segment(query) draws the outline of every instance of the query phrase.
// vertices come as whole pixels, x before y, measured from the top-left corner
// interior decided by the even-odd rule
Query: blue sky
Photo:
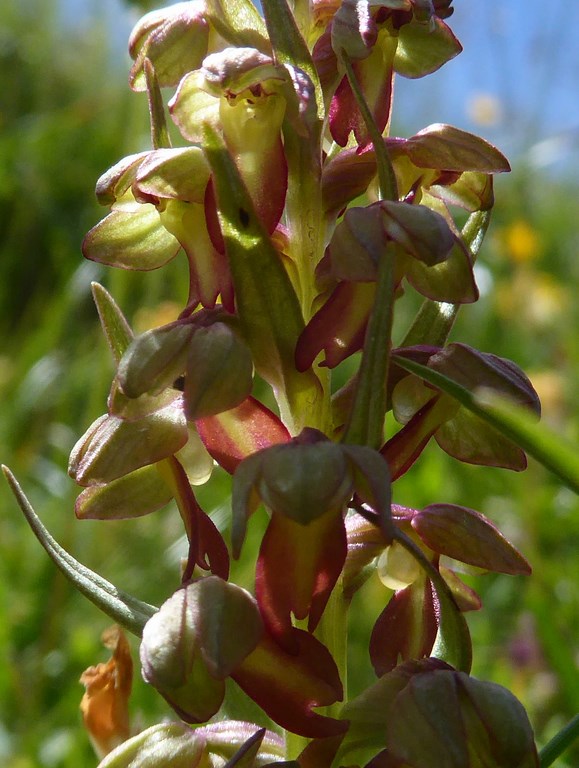
[[[511,157],[523,156],[538,165],[579,178],[579,2],[569,0],[454,0],[455,12],[448,22],[464,47],[463,53],[435,74],[417,82],[398,79],[395,93],[397,122],[402,132],[413,133],[431,122],[447,122],[478,133],[493,141]],[[108,18],[115,49],[124,54],[128,34],[138,15],[137,10],[130,10],[118,0],[61,0],[64,18],[86,23],[89,13],[103,14]]]
[[[546,164],[550,160],[560,165],[565,158],[573,161],[565,167],[579,175],[579,46],[577,40],[579,29],[579,3],[559,0],[455,0],[455,13],[448,22],[464,47],[463,53],[435,74],[421,81],[407,82],[398,79],[399,108],[411,122],[411,130],[431,120],[430,115],[436,115],[436,121],[453,123],[463,128],[476,131],[495,141],[509,154],[526,152],[534,162]],[[474,120],[472,114],[482,97],[493,102],[499,114],[496,123],[484,125]]]

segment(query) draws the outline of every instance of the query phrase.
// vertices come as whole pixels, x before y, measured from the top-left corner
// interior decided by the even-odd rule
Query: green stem
[[[144,72],[146,81],[151,129],[151,138],[153,149],[166,148],[171,148],[171,143],[167,127],[163,100],[158,80],[152,63],[147,57],[144,62]]]
[[[377,449],[382,445],[384,421],[387,404],[387,383],[390,353],[394,298],[394,265],[395,255],[394,246],[390,243],[379,261],[375,300],[369,320],[367,329],[354,399],[347,426],[344,433],[343,442],[361,445],[368,445]]]
[[[348,620],[348,612],[350,601],[344,594],[342,583],[342,576],[331,593],[331,594],[319,624],[315,632],[316,637],[331,651],[343,685],[344,695],[347,700],[348,680],[348,667],[347,662],[348,640],[347,624]],[[343,702],[335,702],[334,704],[326,707],[324,713],[329,717],[338,718]]]
[[[344,442],[371,446],[378,449],[383,441],[384,420],[387,407],[387,384],[393,319],[395,248],[389,243],[379,261],[375,300],[368,323],[354,400],[343,438]],[[373,144],[376,159],[381,199],[398,200],[397,182],[387,148],[366,101],[353,67],[347,56],[342,51],[339,56]]]
[[[394,201],[398,200],[398,194],[397,183],[390,157],[382,136],[376,124],[366,101],[351,63],[346,55],[342,54],[340,59],[345,69],[348,80],[372,141],[376,159],[381,199]]]
[[[573,742],[579,738],[579,714],[577,714],[570,722],[543,747],[539,754],[540,764],[540,768],[547,768],[552,765],[557,758],[562,755]]]
[[[439,630],[435,646],[431,654],[446,661],[459,670],[470,673],[472,662],[472,647],[468,627],[463,615],[457,606],[451,591],[449,587],[437,569],[416,543],[399,528],[394,528],[394,539],[400,543],[417,561],[432,583],[436,591],[439,603]]]

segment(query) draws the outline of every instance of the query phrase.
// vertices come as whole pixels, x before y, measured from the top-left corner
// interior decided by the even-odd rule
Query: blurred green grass
[[[89,30],[59,29],[52,3],[7,1],[2,8],[0,55],[0,459],[12,467],[53,535],[80,560],[141,599],[160,604],[178,584],[180,524],[171,508],[148,518],[110,523],[76,522],[72,509],[77,490],[66,474],[67,456],[76,439],[104,409],[113,368],[90,300],[90,280],[104,281],[132,322],[143,322],[138,307],[161,312],[166,301],[184,298],[183,263],[178,259],[159,273],[126,275],[83,262],[79,251],[83,235],[102,215],[91,194],[97,177],[119,158],[148,144],[145,101],[126,89],[126,68],[111,51],[106,28],[95,19]],[[526,705],[542,744],[579,710],[579,557],[579,501],[533,461],[524,474],[459,465],[430,445],[412,472],[395,484],[395,502],[418,507],[434,502],[452,502],[474,507],[493,519],[534,565],[531,579],[488,576],[470,580],[483,597],[483,611],[469,616],[475,644],[475,674],[510,687]],[[497,208],[478,268],[483,294],[479,303],[462,311],[452,337],[514,360],[528,372],[543,398],[545,420],[572,440],[579,439],[579,416],[575,388],[579,366],[578,326],[579,308],[574,295],[579,278],[576,190],[517,165],[514,174],[497,182]],[[0,759],[7,768],[68,767],[97,764],[81,726],[78,705],[83,691],[77,680],[86,667],[106,658],[98,637],[109,622],[63,581],[28,530],[4,484],[0,485],[0,659]],[[388,595],[372,582],[357,596],[352,614],[351,688],[358,690],[371,679],[366,651],[370,623]],[[136,720],[145,726],[171,714],[161,700],[137,678],[132,705]],[[199,494],[203,504],[226,527],[229,480],[221,473]],[[563,768],[579,764],[577,748],[556,764]],[[252,566],[249,556],[237,568],[246,579]],[[254,540],[264,519],[251,520]]]

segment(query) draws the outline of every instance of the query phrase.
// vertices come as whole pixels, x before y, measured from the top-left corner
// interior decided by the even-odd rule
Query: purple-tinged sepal
[[[222,130],[225,142],[251,197],[257,212],[268,232],[273,232],[282,215],[287,187],[287,166],[281,136],[281,128],[286,108],[286,100],[283,93],[288,76],[285,69],[277,66],[269,56],[250,48],[227,48],[206,58],[201,68],[183,78],[175,95],[169,104],[170,112],[182,135],[189,141],[203,142],[203,122]],[[216,218],[214,195],[210,186],[206,200],[209,231],[218,250],[223,252],[223,245]]]
[[[345,561],[347,548],[343,515],[347,504],[355,491],[376,510],[378,522],[387,538],[390,532],[390,505],[388,467],[377,452],[362,446],[341,445],[332,442],[315,429],[305,429],[299,436],[288,443],[266,449],[250,456],[239,465],[234,477],[232,542],[235,556],[239,554],[245,535],[247,519],[262,500],[271,513],[271,519],[261,545],[256,574],[256,595],[264,618],[270,631],[290,648],[293,639],[291,614],[300,619],[308,618],[310,631],[315,630]],[[279,561],[286,564],[283,571],[279,569]]]

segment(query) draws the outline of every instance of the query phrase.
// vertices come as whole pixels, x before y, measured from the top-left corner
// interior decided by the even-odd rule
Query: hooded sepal
[[[439,18],[433,15],[428,20],[416,18],[400,27],[393,65],[395,71],[402,76],[414,79],[422,77],[434,72],[461,52],[462,46],[447,25]]]
[[[347,764],[347,756],[350,762],[356,757],[358,749],[366,755],[375,751],[382,750],[388,745],[387,728],[388,722],[395,705],[397,696],[402,692],[414,676],[437,670],[449,670],[453,668],[439,659],[423,659],[419,661],[410,661],[399,665],[390,672],[381,677],[357,696],[351,699],[343,706],[340,714],[350,725],[342,744],[339,754],[342,764]]]
[[[131,418],[108,414],[97,419],[77,442],[70,455],[68,472],[80,486],[88,486],[110,482],[142,467],[153,464],[178,452],[187,442],[189,437],[180,394],[176,393],[167,403],[164,397],[156,404],[147,398],[146,411]]]
[[[432,124],[409,138],[385,137],[384,142],[390,156],[401,198],[420,202],[425,192],[431,201],[436,198],[452,201],[464,208],[472,208],[476,197],[488,207],[492,186],[487,190],[487,183],[480,180],[483,175],[487,180],[490,174],[508,172],[510,168],[508,161],[495,147],[478,136],[446,124]],[[324,208],[327,218],[333,218],[353,200],[365,193],[377,173],[375,152],[372,145],[362,148],[348,148],[338,154],[326,163],[323,168],[322,185]],[[470,180],[461,185],[461,176],[470,172]],[[452,192],[444,192],[451,186]]]
[[[185,372],[190,343],[198,325],[190,320],[180,320],[144,332],[133,339],[119,363],[118,372],[118,380],[124,394],[134,400],[145,394],[156,395],[173,386],[174,382]]]
[[[189,344],[185,380],[184,398],[185,412],[188,419],[193,421],[224,412],[241,405],[251,393],[253,378],[253,362],[248,348],[240,337],[225,323],[217,322],[196,331]]]
[[[189,266],[189,289],[188,306],[192,308],[199,302],[206,307],[213,307],[220,294],[224,305],[231,309],[233,305],[231,278],[226,258],[215,247],[211,239],[206,219],[206,196],[210,175],[208,166],[200,146],[172,149],[160,149],[150,153],[144,160],[138,170],[132,186],[133,193],[138,201],[144,204],[153,204],[158,209],[162,226],[176,238],[187,255]]]
[[[170,768],[204,768],[216,761],[225,768],[262,768],[277,763],[284,753],[284,742],[278,735],[248,722],[223,720],[193,729],[182,723],[165,723],[153,726],[128,740],[100,763],[98,768],[150,768],[155,765]]]
[[[163,148],[128,156],[120,161],[99,178],[96,188],[97,198],[101,204],[112,206],[113,212],[90,230],[83,242],[83,254],[88,259],[120,268],[138,270],[151,270],[161,267],[176,255],[181,246],[184,250],[189,261],[190,285],[188,304],[192,308],[200,301],[204,306],[213,307],[220,293],[225,306],[232,307],[232,286],[227,263],[223,255],[216,250],[211,242],[205,218],[205,198],[210,172],[202,151],[199,147]]]
[[[157,394],[170,387],[184,374],[184,407],[187,418],[191,421],[232,409],[245,400],[251,391],[253,372],[252,360],[248,348],[229,325],[219,319],[226,316],[217,312],[205,311],[146,332],[134,339],[120,361],[118,372],[118,379],[124,393],[131,398],[137,398],[146,393]]]
[[[147,768],[154,765],[161,765],[165,768],[199,768],[203,764],[205,751],[205,740],[184,723],[160,723],[144,730],[126,741],[106,756],[99,764],[98,768]]]
[[[277,734],[264,728],[259,728],[254,724],[249,722],[230,720],[223,720],[199,727],[195,731],[196,735],[201,736],[206,740],[207,752],[213,756],[228,761],[224,768],[264,768],[282,758],[285,753],[285,746],[283,738]]]
[[[156,465],[147,465],[109,482],[90,485],[77,498],[75,505],[75,514],[78,519],[98,519],[103,520],[135,518],[147,515],[160,509],[171,501],[173,494],[171,489],[162,478]]]
[[[223,132],[223,138],[245,184],[258,214],[268,233],[273,232],[282,214],[287,186],[287,166],[281,138],[281,128],[287,102],[282,94],[288,77],[285,70],[276,66],[269,56],[250,48],[227,48],[207,57],[201,68],[183,78],[175,95],[169,105],[170,112],[181,133],[187,140],[204,143],[203,122]],[[209,226],[217,249],[223,252],[223,241],[210,221]],[[200,120],[199,108],[204,116]]]
[[[440,263],[447,259],[456,239],[444,218],[439,214],[424,206],[414,206],[407,203],[384,200],[366,207],[349,209],[337,227],[329,247],[332,274],[337,280],[364,281],[376,281],[378,262],[385,254],[387,243],[393,242],[408,256],[429,267]],[[436,297],[444,300],[446,296]]]
[[[476,768],[483,761],[491,768],[501,768],[506,765],[515,768],[536,768],[539,764],[531,726],[520,702],[506,689],[496,684],[477,680],[455,670],[441,670],[412,679],[407,687],[398,696],[387,728],[389,748],[393,753],[416,768],[427,768],[445,759],[452,768]],[[432,719],[427,713],[432,711],[432,701],[438,702],[437,715]],[[427,750],[423,739],[427,732],[429,737]]]
[[[157,269],[172,260],[177,254],[180,248],[179,242],[162,224],[159,213],[153,204],[135,204],[139,207],[132,210],[114,210],[90,230],[83,240],[82,251],[86,259],[110,266],[131,270],[147,271]]]
[[[376,4],[361,0],[349,0],[342,4],[314,48],[314,57],[327,91],[334,94],[330,108],[330,130],[335,141],[342,146],[347,146],[349,131],[353,131],[359,147],[369,144],[369,137],[346,77],[339,82],[340,64],[345,57],[351,61],[379,131],[383,132],[390,119],[392,80],[395,71],[410,78],[421,77],[435,71],[460,52],[462,48],[446,24],[437,16],[433,6],[419,6],[413,2],[383,2]]]

